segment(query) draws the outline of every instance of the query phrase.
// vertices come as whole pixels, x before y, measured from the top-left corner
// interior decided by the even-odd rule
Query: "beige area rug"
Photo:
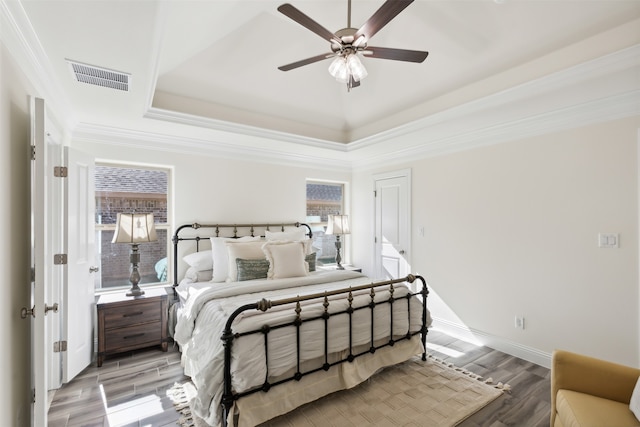
[[[333,426],[340,427],[369,425],[386,426],[427,426],[450,427],[455,426],[509,390],[510,386],[500,383],[494,384],[491,378],[485,379],[472,373],[431,357],[425,363],[417,356],[406,362],[383,369],[364,382],[354,388],[337,392],[298,408],[289,413],[262,424],[261,427],[307,426],[319,427]],[[187,403],[184,385],[177,384],[170,392],[178,411],[182,413],[181,426],[205,427],[206,423],[191,414]]]

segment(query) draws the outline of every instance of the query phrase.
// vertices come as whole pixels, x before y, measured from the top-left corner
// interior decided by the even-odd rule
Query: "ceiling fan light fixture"
[[[340,55],[335,58],[330,65],[328,71],[339,83],[348,83],[352,77],[354,81],[358,82],[363,79],[368,75],[366,69],[358,57],[356,53],[349,53],[345,55]]]

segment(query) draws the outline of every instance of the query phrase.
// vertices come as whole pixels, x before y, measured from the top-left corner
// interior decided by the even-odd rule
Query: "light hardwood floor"
[[[169,352],[163,353],[157,347],[108,358],[100,369],[94,364],[85,369],[77,378],[56,391],[49,412],[49,426],[159,426],[175,426],[179,416],[165,392],[176,383],[187,380],[180,365],[180,355],[176,347],[170,345]],[[459,427],[517,427],[549,427],[550,402],[549,393],[550,387],[549,370],[534,364],[486,347],[479,347],[451,337],[436,330],[431,330],[428,335],[429,353],[473,372],[486,378],[491,377],[497,382],[508,383],[512,389],[511,393],[507,393],[462,423]],[[437,351],[438,346],[443,346],[442,351]]]

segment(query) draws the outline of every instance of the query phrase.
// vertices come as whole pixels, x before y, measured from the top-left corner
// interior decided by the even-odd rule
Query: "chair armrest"
[[[571,390],[624,403],[629,404],[634,387],[640,376],[640,369],[630,367],[562,350],[555,350],[552,357],[551,376],[551,426],[553,426],[556,410],[556,396],[559,389]]]
[[[557,350],[553,353],[552,362],[551,377],[552,399],[559,389],[564,389],[576,391],[629,404],[633,390],[640,375],[640,369],[630,367],[561,350]]]

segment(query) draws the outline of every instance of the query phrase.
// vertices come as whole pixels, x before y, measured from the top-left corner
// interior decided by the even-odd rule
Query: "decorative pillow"
[[[636,383],[636,384],[631,397],[630,404],[630,409],[634,414],[639,421],[640,419],[640,377]]]
[[[307,262],[309,271],[310,272],[316,271],[316,251],[312,253],[305,256],[305,261]]]
[[[268,241],[299,241],[307,238],[306,233],[306,228],[299,227],[294,230],[292,230],[277,232],[265,231],[265,239]]]
[[[305,258],[305,252],[304,243],[299,241],[295,242],[288,242],[276,241],[265,243],[262,248],[266,257],[269,262],[269,268],[267,277],[271,279],[306,276],[309,268]]]
[[[206,250],[189,254],[183,257],[183,259],[189,266],[193,268],[197,271],[204,271],[213,269],[213,265],[212,250]]]
[[[268,260],[264,259],[246,259],[236,258],[237,272],[237,281],[241,281],[265,278],[267,278],[269,268],[269,264]]]
[[[210,238],[212,250],[212,262],[214,269],[212,279],[213,282],[222,282],[226,281],[228,277],[229,263],[228,254],[226,244],[227,241],[235,241],[239,242],[254,241],[261,241],[260,237],[245,236],[237,239],[226,237],[212,237]]]
[[[263,241],[241,241],[233,240],[225,242],[227,248],[228,258],[228,276],[226,281],[231,282],[237,281],[237,268],[236,259],[240,258],[243,259],[265,259],[265,255],[262,249]],[[213,274],[216,274],[215,269]]]

